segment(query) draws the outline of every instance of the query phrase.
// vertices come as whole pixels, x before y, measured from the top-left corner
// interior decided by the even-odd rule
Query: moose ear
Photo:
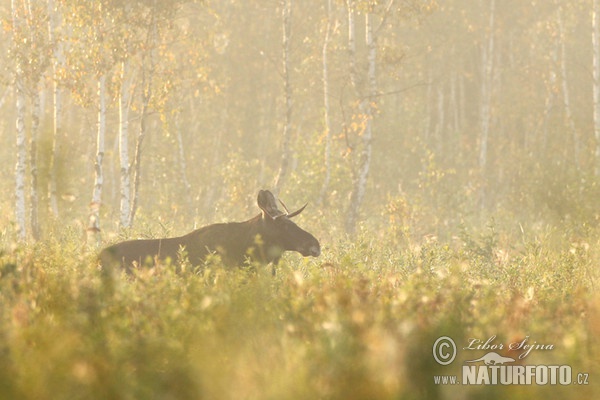
[[[273,219],[286,215],[286,214],[278,209],[275,197],[270,191],[266,190],[260,190],[258,194],[257,201],[258,206],[263,212],[263,217],[267,216]]]

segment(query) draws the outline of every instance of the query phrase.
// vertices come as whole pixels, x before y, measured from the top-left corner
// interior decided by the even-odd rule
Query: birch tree
[[[479,152],[479,166],[482,176],[486,175],[488,160],[488,145],[490,132],[491,118],[492,95],[494,78],[494,46],[495,42],[494,38],[495,22],[495,0],[490,0],[489,5],[489,14],[488,25],[486,29],[487,35],[484,36],[481,53],[481,89],[480,112]],[[486,195],[485,185],[482,183],[479,196],[480,207],[484,208]]]
[[[96,246],[100,245],[100,234],[101,230],[100,219],[100,207],[102,203],[102,195],[104,180],[103,163],[105,151],[106,117],[106,74],[102,74],[98,79],[97,86],[98,107],[97,118],[96,141],[96,152],[94,162],[94,182],[92,194],[92,198],[89,208],[89,221],[87,231],[87,236],[88,244]]]
[[[373,121],[375,102],[377,91],[376,62],[377,57],[376,32],[380,29],[374,27],[376,15],[370,7],[365,13],[365,39],[367,68],[366,75],[366,88],[360,88],[361,77],[359,77],[356,65],[355,16],[355,5],[353,0],[348,0],[348,11],[350,68],[351,80],[359,98],[358,113],[358,132],[361,142],[358,159],[358,167],[354,177],[353,187],[350,198],[350,204],[346,221],[346,231],[351,234],[355,232],[359,211],[365,195],[371,162],[372,155]],[[380,27],[382,26],[395,0],[388,0]]]
[[[62,121],[61,117],[62,109],[62,92],[60,86],[60,73],[65,65],[65,58],[63,48],[63,40],[57,33],[60,23],[60,13],[54,0],[48,0],[47,8],[49,17],[48,20],[48,37],[54,48],[52,60],[52,117],[53,121],[52,140],[52,147],[50,157],[48,191],[48,195],[50,210],[54,217],[58,217],[59,210],[58,209],[57,181],[58,169],[57,160],[60,155],[60,142],[62,134]]]
[[[593,56],[593,120],[595,143],[595,153],[594,170],[596,176],[600,176],[600,0],[593,0],[592,19],[592,34]]]
[[[32,234],[35,239],[39,237],[37,184],[37,137],[39,129],[41,113],[40,96],[42,91],[41,78],[48,61],[47,51],[49,47],[47,41],[45,30],[41,29],[45,16],[38,4],[29,2],[21,3],[16,0],[11,0],[11,17],[13,38],[14,84],[16,107],[16,153],[17,159],[15,169],[15,219],[17,236],[19,240],[24,240],[27,236],[26,193],[27,157],[27,133],[26,128],[27,98],[31,97],[31,136],[29,144],[31,167],[30,206],[29,214],[32,225]]]
[[[142,146],[147,133],[147,127],[146,125],[150,100],[152,96],[153,82],[155,71],[156,56],[155,55],[158,44],[158,33],[157,18],[156,1],[154,1],[150,16],[150,21],[146,37],[146,43],[145,47],[147,50],[143,53],[142,58],[141,72],[142,76],[141,93],[141,108],[138,133],[135,148],[133,170],[133,191],[130,203],[130,213],[127,226],[132,226],[137,210],[138,206],[141,177]]]
[[[105,180],[104,165],[106,133],[107,129],[107,110],[111,95],[108,87],[112,77],[112,71],[115,64],[113,51],[116,47],[106,33],[112,31],[104,2],[91,2],[82,0],[64,3],[64,14],[65,24],[72,28],[68,37],[70,50],[64,61],[65,65],[79,66],[83,64],[84,68],[69,68],[70,76],[67,81],[76,89],[70,92],[75,95],[75,100],[83,106],[93,108],[96,115],[96,123],[89,133],[92,137],[95,145],[91,159],[93,175],[90,200],[88,204],[87,244],[92,247],[101,245],[101,237],[102,225],[100,217],[100,211],[103,204],[103,192]],[[60,137],[60,117],[56,113],[61,107],[61,101],[56,99],[54,109],[55,113],[55,137]],[[61,91],[55,92],[60,100]]]
[[[275,191],[279,192],[283,186],[289,172],[289,168],[291,155],[290,148],[291,137],[292,111],[293,107],[292,100],[292,88],[290,80],[290,43],[292,15],[292,0],[283,0],[282,14],[283,28],[283,33],[282,44],[283,52],[282,56],[283,60],[283,69],[282,74],[284,86],[285,104],[285,115],[282,136],[281,159],[279,171],[275,183]]]
[[[30,202],[29,209],[31,232],[32,238],[37,241],[40,237],[39,205],[38,184],[38,159],[37,154],[39,135],[40,120],[42,111],[41,106],[41,101],[42,91],[41,84],[38,83],[39,88],[33,96],[31,130],[31,135],[29,149],[30,158],[29,158],[31,182],[30,185]]]
[[[15,78],[16,116],[16,146],[17,160],[15,170],[15,214],[16,230],[18,239],[22,241],[26,239],[25,190],[26,160],[26,138],[25,121],[26,105],[25,82],[25,75],[23,67],[23,56],[20,47],[25,43],[21,34],[22,31],[20,10],[16,0],[11,0],[11,9],[13,28],[13,39],[15,47]]]
[[[329,60],[328,55],[331,38],[334,28],[332,5],[332,0],[326,0],[327,20],[322,50],[322,65],[323,95],[324,121],[325,124],[324,131],[325,140],[324,159],[325,175],[319,197],[319,204],[324,204],[326,200],[331,178],[331,158],[332,134],[330,110],[329,67]]]
[[[119,151],[120,179],[120,193],[119,220],[121,228],[126,228],[130,226],[130,219],[131,203],[130,196],[131,192],[130,179],[129,148],[128,140],[129,126],[129,115],[131,91],[131,80],[128,73],[128,62],[123,60],[120,64],[120,91],[118,99],[119,119],[119,131],[118,135]]]
[[[572,109],[566,62],[567,59],[565,31],[563,13],[563,7],[559,5],[557,12],[557,20],[559,31],[558,38],[560,50],[560,64],[561,86],[563,97],[563,103],[565,111],[565,118],[567,127],[573,142],[573,156],[578,170],[581,166],[580,154],[581,152],[581,142],[576,130],[574,120]]]
[[[490,0],[489,13],[489,24],[486,30],[487,34],[482,45],[481,58],[481,91],[480,114],[480,132],[479,155],[479,166],[482,171],[486,170],[488,159],[488,146],[491,118],[492,87],[494,68],[494,36],[495,14],[495,0]]]

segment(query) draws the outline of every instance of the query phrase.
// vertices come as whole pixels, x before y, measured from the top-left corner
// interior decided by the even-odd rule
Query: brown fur
[[[180,249],[184,249],[190,262],[194,265],[200,265],[210,253],[218,253],[226,265],[242,265],[246,259],[262,263],[277,262],[284,251],[296,251],[305,256],[318,256],[320,252],[320,244],[314,236],[300,228],[284,214],[271,217],[274,198],[265,202],[265,192],[272,196],[270,192],[261,191],[258,201],[263,213],[245,222],[220,223],[207,226],[180,237],[124,241],[105,248],[98,256],[103,267],[119,265],[129,271],[134,262],[139,266],[155,264],[156,260],[177,263]]]

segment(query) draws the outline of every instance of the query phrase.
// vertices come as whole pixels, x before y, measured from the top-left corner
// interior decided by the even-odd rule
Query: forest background
[[[460,366],[442,368],[432,360],[431,346],[439,336],[448,335],[460,343],[497,336],[504,344],[528,338],[556,346],[551,353],[535,353],[526,363],[570,364],[574,373],[585,373],[590,385],[522,388],[509,392],[516,398],[597,396],[600,347],[600,300],[596,289],[600,234],[600,0],[446,0],[308,0],[218,1],[14,0],[0,2],[0,116],[0,210],[0,397],[13,398],[261,398],[505,398],[507,387],[444,387],[434,384],[433,375],[458,375]],[[184,263],[181,273],[159,268],[108,282],[98,270],[95,256],[100,246],[125,238],[174,236],[212,222],[245,220],[258,213],[255,197],[259,189],[272,189],[291,209],[310,202],[297,222],[320,239],[324,251],[317,260],[286,254],[276,277],[261,270],[225,270],[213,259],[197,271]]]
[[[579,226],[597,223],[598,172],[600,168],[600,94],[597,29],[590,2],[403,1],[201,2],[168,1],[152,2],[14,1],[3,5],[3,49],[1,152],[6,165],[1,176],[2,225],[5,233],[23,238],[43,238],[55,223],[101,230],[106,241],[110,234],[146,221],[159,221],[179,233],[211,221],[241,219],[254,213],[257,188],[275,188],[288,203],[312,202],[308,213],[332,235],[355,232],[358,226],[417,240],[426,235],[451,237],[461,225],[486,226],[492,217],[520,231],[540,226]]]

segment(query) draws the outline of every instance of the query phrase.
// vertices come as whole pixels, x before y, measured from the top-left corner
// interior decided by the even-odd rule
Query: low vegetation
[[[515,242],[492,226],[480,233],[464,231],[445,242],[431,236],[417,244],[395,239],[375,239],[365,229],[356,240],[342,239],[325,244],[321,258],[308,260],[292,254],[285,257],[273,277],[270,267],[256,266],[227,270],[214,258],[198,269],[185,262],[178,272],[172,265],[137,271],[135,276],[103,274],[96,266],[95,253],[82,251],[80,238],[67,233],[36,245],[10,248],[8,243],[0,261],[0,398],[13,399],[288,399],[507,398],[527,399],[550,395],[554,398],[593,398],[600,394],[600,297],[597,293],[598,234],[590,230],[578,240],[557,231],[527,235]],[[435,375],[460,375],[463,361],[483,356],[484,350],[468,352],[461,349],[474,337],[483,342],[494,335],[496,344],[518,342],[528,337],[529,343],[552,344],[552,350],[532,350],[520,365],[570,365],[574,373],[588,373],[588,385],[472,386],[434,384]],[[449,366],[440,366],[432,357],[432,345],[439,336],[451,336],[459,347],[457,360]]]

